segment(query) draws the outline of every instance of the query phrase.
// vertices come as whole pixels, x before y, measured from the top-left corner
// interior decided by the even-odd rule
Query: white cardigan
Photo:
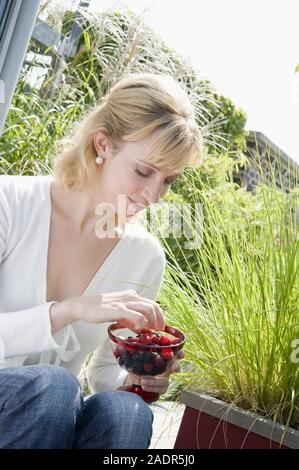
[[[52,335],[49,314],[49,309],[53,302],[46,302],[46,273],[51,210],[50,183],[53,179],[52,175],[42,176],[0,175],[0,367],[8,367],[47,363],[63,366],[70,370],[82,383],[83,375],[83,365],[88,354],[93,353],[86,373],[91,392],[116,390],[123,383],[128,373],[116,363],[106,329],[112,323],[93,324],[81,321],[74,322]],[[142,296],[155,300],[157,296],[162,282],[165,265],[165,256],[162,246],[156,237],[147,231],[141,222],[127,223],[124,235],[106,259],[82,295],[91,295],[128,289],[134,289]]]

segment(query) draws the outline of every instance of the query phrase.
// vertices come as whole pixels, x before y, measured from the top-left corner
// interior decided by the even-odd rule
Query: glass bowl
[[[121,327],[117,322],[108,327],[108,335],[112,344],[114,357],[122,368],[138,376],[152,376],[165,373],[177,359],[176,357],[178,353],[183,347],[186,339],[184,334],[178,330],[168,325],[165,326],[165,330],[161,332],[151,329],[142,328],[139,333],[133,332],[127,328]],[[152,402],[159,399],[159,393],[144,391],[140,385],[134,384],[120,387],[121,390],[129,391],[138,394],[147,402]]]

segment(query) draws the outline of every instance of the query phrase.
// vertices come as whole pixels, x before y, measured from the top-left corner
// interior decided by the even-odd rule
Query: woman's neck
[[[98,191],[97,192],[92,182],[88,188],[89,189],[82,190],[63,187],[54,180],[50,186],[52,210],[56,212],[59,216],[64,218],[66,222],[72,226],[72,229],[78,233],[78,235],[87,235],[92,232],[96,233],[96,225],[99,220],[99,215],[95,214],[96,206],[102,201]],[[115,227],[115,235],[117,238],[121,237],[125,229],[126,221],[116,213],[115,213],[110,216],[109,225],[113,224]]]

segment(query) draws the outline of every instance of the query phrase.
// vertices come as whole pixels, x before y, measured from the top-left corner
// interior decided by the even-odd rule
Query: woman
[[[134,331],[146,326],[163,332],[164,326],[163,312],[155,301],[162,281],[165,264],[165,256],[159,240],[134,219],[140,210],[159,201],[186,166],[199,166],[202,160],[202,138],[186,93],[171,77],[147,73],[127,74],[114,86],[98,106],[89,111],[67,139],[62,140],[63,148],[54,161],[53,176],[0,176],[0,334],[2,357],[0,373],[0,448],[148,448],[151,442],[153,414],[149,406],[137,395],[121,390],[121,385],[138,383],[146,390],[163,394],[167,390],[170,374],[180,369],[177,361],[169,373],[141,379],[122,369],[115,361],[107,334],[108,323],[117,321],[123,326]],[[91,396],[83,398],[81,389],[83,365],[89,353],[93,353],[86,371]]]

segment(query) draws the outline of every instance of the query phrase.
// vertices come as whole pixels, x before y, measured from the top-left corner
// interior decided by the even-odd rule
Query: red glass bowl
[[[159,333],[154,330],[150,330],[153,334],[157,333],[162,336],[166,336],[172,340],[176,340],[176,343],[163,346],[151,343],[145,344],[134,342],[134,338],[137,338],[137,333],[132,332],[129,337],[121,334],[127,332],[128,328],[121,327],[117,322],[108,327],[108,335],[112,344],[114,356],[121,367],[137,376],[152,376],[162,374],[167,371],[176,360],[177,353],[183,348],[186,339],[184,334],[178,330],[168,325],[165,326],[165,330]],[[120,387],[121,390],[129,391],[140,395],[145,401],[150,403],[159,399],[159,394],[143,390],[140,385],[134,384]]]

